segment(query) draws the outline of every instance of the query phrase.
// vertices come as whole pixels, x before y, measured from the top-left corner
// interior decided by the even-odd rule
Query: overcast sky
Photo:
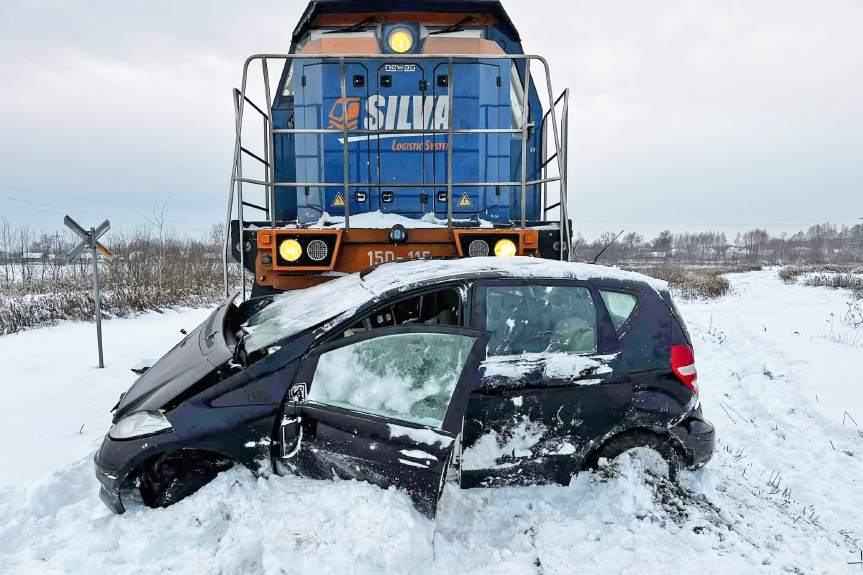
[[[556,90],[571,88],[570,205],[575,227],[590,238],[605,230],[634,230],[650,236],[662,229],[699,231],[718,229],[732,234],[759,226],[773,233],[797,230],[822,221],[853,225],[863,218],[863,7],[861,0],[573,1],[509,0],[504,4],[520,31],[527,51],[548,57]],[[204,1],[150,2],[7,0],[0,1],[0,216],[54,231],[67,211],[92,226],[108,216],[116,226],[134,226],[156,201],[169,198],[169,222],[183,232],[197,234],[225,216],[233,144],[232,88],[239,84],[243,59],[255,52],[288,52],[292,30],[306,3],[295,0],[243,2]]]

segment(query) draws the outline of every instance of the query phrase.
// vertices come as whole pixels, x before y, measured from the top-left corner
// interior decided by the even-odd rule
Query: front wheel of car
[[[657,476],[662,477],[676,483],[682,466],[680,454],[668,438],[648,431],[634,431],[613,437],[604,444],[589,458],[586,467],[596,471],[600,466],[600,461],[604,459],[610,462],[625,454],[629,454],[639,459],[644,465],[646,470]]]
[[[139,489],[143,503],[152,508],[163,508],[172,505],[193,494],[213,480],[220,473],[232,467],[232,462],[213,454],[163,454],[145,465],[140,474]]]

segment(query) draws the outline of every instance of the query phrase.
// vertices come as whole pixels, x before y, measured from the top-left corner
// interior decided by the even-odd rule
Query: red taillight
[[[698,394],[697,377],[693,348],[689,345],[671,345],[671,363],[672,369],[675,374],[693,393]]]

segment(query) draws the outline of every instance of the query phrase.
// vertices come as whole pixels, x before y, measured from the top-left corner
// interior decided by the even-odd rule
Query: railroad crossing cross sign
[[[66,255],[66,262],[70,263],[79,257],[87,249],[95,249],[102,253],[109,261],[113,260],[113,254],[97,240],[110,229],[110,224],[107,219],[97,228],[87,231],[71,218],[67,215],[64,219],[64,224],[83,240]]]
[[[107,219],[97,228],[92,228],[88,231],[67,215],[64,219],[65,225],[81,238],[81,242],[66,255],[66,262],[70,263],[79,258],[85,250],[90,249],[92,253],[95,317],[97,333],[99,368],[104,368],[101,323],[101,310],[99,284],[98,257],[101,252],[109,261],[113,260],[113,254],[97,240],[110,229],[110,224]]]

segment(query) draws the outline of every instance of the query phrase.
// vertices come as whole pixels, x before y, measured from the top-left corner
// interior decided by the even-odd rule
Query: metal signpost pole
[[[91,247],[93,271],[94,302],[95,302],[95,318],[97,333],[98,355],[100,369],[104,368],[102,339],[101,318],[100,292],[99,285],[99,254],[97,245],[95,228],[91,228],[90,234],[92,243]]]
[[[98,262],[100,253],[106,257],[109,261],[113,260],[113,254],[97,240],[111,228],[108,220],[104,221],[98,228],[92,228],[88,231],[67,215],[64,220],[64,224],[83,240],[67,254],[66,259],[67,264],[72,262],[79,258],[84,251],[89,250],[92,255],[95,314],[95,320],[97,331],[97,336],[99,368],[104,368],[101,322],[101,309]]]

